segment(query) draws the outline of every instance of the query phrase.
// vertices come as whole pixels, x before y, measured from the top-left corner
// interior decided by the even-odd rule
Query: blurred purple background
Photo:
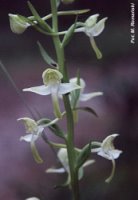
[[[108,16],[108,20],[104,31],[100,36],[96,38],[97,44],[103,53],[103,60],[97,61],[89,43],[89,40],[84,34],[76,34],[66,50],[69,72],[71,77],[75,76],[78,68],[80,68],[81,77],[85,79],[87,84],[86,92],[97,91],[104,91],[104,96],[95,98],[85,104],[92,107],[97,111],[99,118],[96,118],[92,115],[81,112],[80,121],[75,130],[76,135],[75,140],[77,146],[82,147],[92,139],[102,141],[108,134],[117,133],[121,135],[114,141],[117,148],[123,150],[123,153],[117,161],[117,168],[114,179],[110,184],[106,184],[104,181],[110,173],[112,163],[96,156],[97,162],[85,171],[85,178],[80,183],[82,199],[89,200],[117,200],[128,200],[137,199],[138,175],[138,126],[138,61],[136,54],[138,50],[137,46],[130,43],[130,1],[125,0],[121,1],[79,0],[65,8],[62,4],[61,9],[72,9],[91,8],[91,14],[100,13],[101,18]],[[38,166],[33,160],[28,143],[18,141],[20,137],[25,134],[24,127],[15,120],[25,116],[32,117],[2,71],[0,69],[0,90],[1,91],[0,106],[0,199],[11,200],[23,200],[30,196],[36,196],[43,200],[70,199],[69,191],[66,188],[57,190],[53,189],[53,185],[64,182],[65,176],[53,175],[44,173],[45,169],[51,166],[57,166],[58,164],[52,151],[40,140],[38,143],[38,147],[42,156],[45,160],[44,164]],[[30,15],[26,0],[18,1],[0,0],[0,58],[20,89],[42,84],[41,75],[43,71],[47,66],[42,59],[36,44],[37,39],[48,49],[51,54],[55,56],[50,40],[31,29],[27,30],[24,34],[20,35],[13,34],[9,29],[8,13],[17,13],[28,16]],[[51,101],[49,97],[44,97],[29,93],[23,95],[30,106],[37,109],[41,116],[53,117],[51,110]],[[50,9],[49,1],[40,0],[42,1],[33,0],[31,1],[43,17]],[[60,27],[64,28],[70,25],[74,17],[65,17],[60,19]],[[54,141],[58,139],[47,130],[48,137]],[[85,15],[79,18],[84,21],[89,15]]]

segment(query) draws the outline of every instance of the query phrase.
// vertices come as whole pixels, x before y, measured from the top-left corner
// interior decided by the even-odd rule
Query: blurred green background
[[[59,10],[68,9],[78,9],[91,8],[90,14],[99,13],[101,18],[108,16],[105,29],[101,35],[95,38],[98,46],[101,50],[103,54],[103,60],[97,60],[93,51],[85,34],[76,34],[69,45],[66,49],[66,58],[70,75],[72,77],[76,75],[76,71],[80,68],[80,74],[87,84],[86,92],[97,91],[104,91],[104,97],[98,97],[86,103],[86,105],[91,106],[97,111],[99,118],[80,112],[80,121],[75,130],[76,135],[75,140],[77,146],[82,147],[91,140],[98,140],[102,141],[108,134],[117,133],[121,135],[114,141],[117,148],[123,150],[123,153],[117,161],[117,167],[114,179],[110,184],[106,184],[104,181],[110,173],[111,167],[111,163],[103,158],[94,157],[97,161],[94,165],[89,167],[85,172],[85,177],[80,183],[82,200],[128,200],[137,199],[138,191],[138,134],[138,68],[138,60],[137,56],[138,48],[136,44],[130,44],[130,30],[131,14],[130,1],[126,0],[119,1],[97,0],[76,0],[75,3],[67,6],[61,5]],[[37,165],[34,161],[28,144],[19,141],[20,137],[25,134],[24,128],[15,120],[20,117],[30,116],[30,114],[1,69],[0,74],[0,89],[1,93],[0,104],[0,174],[0,199],[11,200],[23,200],[30,196],[37,196],[42,200],[71,199],[70,194],[67,188],[54,190],[53,185],[64,182],[65,176],[45,174],[45,169],[51,166],[57,166],[58,164],[52,151],[45,145],[43,141],[38,141],[38,147],[43,157],[47,161],[42,165]],[[1,0],[0,3],[0,58],[13,78],[20,90],[24,88],[42,84],[41,75],[44,69],[48,67],[43,60],[37,47],[36,41],[40,41],[55,59],[55,52],[50,38],[39,34],[31,28],[21,35],[17,35],[12,33],[9,26],[8,13],[18,13],[27,16],[31,15],[26,0],[19,1]],[[54,117],[51,111],[51,101],[49,97],[43,98],[40,96],[25,93],[24,96],[30,106],[37,109],[42,116]],[[32,0],[32,2],[42,16],[50,12],[50,4],[48,0]],[[75,20],[74,17],[60,17],[60,28],[66,28]],[[48,137],[54,141],[58,140],[47,130]],[[85,21],[89,14],[79,17],[80,20]],[[135,11],[137,7],[135,0]],[[137,26],[137,20],[135,26]]]

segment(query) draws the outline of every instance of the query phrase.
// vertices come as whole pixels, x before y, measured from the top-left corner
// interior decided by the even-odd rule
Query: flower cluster
[[[37,31],[47,36],[51,37],[55,48],[56,56],[56,62],[38,41],[38,45],[40,52],[44,60],[50,67],[45,69],[42,74],[42,79],[43,85],[35,86],[23,89],[24,92],[30,92],[41,95],[45,98],[45,96],[50,95],[51,97],[54,116],[54,119],[44,118],[38,120],[27,117],[18,118],[18,121],[22,121],[25,127],[26,135],[21,137],[20,139],[30,144],[33,156],[37,163],[42,163],[43,161],[36,146],[36,141],[41,138],[52,148],[58,148],[58,150],[53,150],[57,152],[57,157],[61,165],[61,168],[50,168],[45,171],[48,173],[67,173],[67,180],[62,186],[68,186],[72,189],[74,200],[79,200],[79,186],[78,181],[84,177],[84,168],[92,164],[96,161],[89,157],[94,153],[112,162],[112,170],[110,175],[105,181],[109,183],[114,176],[115,168],[115,161],[120,155],[122,151],[115,148],[113,143],[118,134],[112,134],[108,136],[101,142],[93,142],[91,141],[82,148],[78,148],[74,145],[75,131],[74,126],[76,121],[78,123],[78,110],[86,111],[97,116],[97,114],[93,108],[87,106],[82,106],[80,102],[85,102],[99,96],[103,95],[102,91],[85,93],[86,84],[79,74],[75,77],[69,79],[68,70],[65,64],[65,56],[64,52],[65,48],[72,38],[74,34],[82,32],[87,36],[88,36],[92,47],[98,59],[102,59],[102,54],[97,46],[94,38],[100,35],[104,30],[107,17],[106,17],[98,21],[99,14],[92,15],[83,22],[78,21],[77,16],[75,21],[67,30],[59,31],[58,22],[58,15],[77,15],[89,12],[89,9],[80,10],[58,11],[59,3],[70,4],[76,0],[50,0],[51,6],[51,13],[42,18],[32,4],[28,0],[28,6],[31,12],[32,16],[26,17],[14,14],[9,14],[10,27],[13,33],[22,34],[28,27],[32,27]],[[45,128],[48,128],[57,138],[57,136],[65,142],[61,143],[55,143],[48,139]],[[61,129],[58,122],[62,120],[65,116],[67,127],[65,131]],[[25,200],[40,200],[36,197],[30,197]],[[51,18],[52,23],[48,23],[50,18]],[[63,103],[62,110],[60,103]]]

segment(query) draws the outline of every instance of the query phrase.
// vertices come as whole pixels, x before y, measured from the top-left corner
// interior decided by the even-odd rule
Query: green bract
[[[23,20],[17,15],[13,14],[9,14],[10,26],[10,27],[12,31],[13,32],[17,34],[22,34],[28,27],[29,26],[30,26],[28,23]]]
[[[44,85],[34,87],[23,89],[23,91],[27,91],[35,93],[41,95],[51,95],[54,109],[54,114],[55,112],[56,117],[61,118],[61,113],[58,100],[59,96],[66,94],[74,90],[82,88],[80,86],[74,83],[61,83],[61,80],[63,76],[58,70],[53,69],[49,68],[50,69],[47,69],[43,72],[42,77]]]

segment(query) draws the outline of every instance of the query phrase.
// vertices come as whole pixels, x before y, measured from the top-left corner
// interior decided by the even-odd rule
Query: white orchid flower
[[[57,169],[53,168],[50,168],[45,171],[48,173],[65,173],[65,171],[68,175],[68,179],[67,182],[69,185],[70,181],[70,174],[69,165],[67,153],[67,149],[65,148],[61,148],[58,152],[58,154],[57,155],[60,161],[63,166],[63,167]],[[82,165],[84,166],[80,167],[78,177],[79,175],[79,180],[82,179],[83,175],[83,168],[89,165],[94,163],[96,161],[92,160],[88,160]]]
[[[80,86],[74,83],[61,83],[63,76],[59,71],[54,69],[48,68],[43,72],[42,77],[44,85],[28,88],[27,89],[23,89],[23,91],[26,91],[33,92],[40,95],[51,95],[53,104],[54,110],[56,117],[61,118],[61,114],[58,100],[59,96],[66,94],[74,90],[82,88]]]
[[[77,110],[74,109],[78,106],[78,105],[80,101],[87,101],[95,97],[103,95],[103,92],[98,92],[84,93],[85,87],[86,86],[85,81],[81,78],[80,77],[79,81],[77,77],[73,78],[71,78],[70,81],[71,83],[75,83],[80,85],[81,87],[81,89],[73,91],[70,93],[70,97],[71,105],[74,110],[73,114],[74,118],[74,122],[77,122],[78,120],[78,116],[77,112],[78,114]]]
[[[106,182],[110,182],[113,177],[115,170],[115,159],[117,159],[120,155],[122,152],[121,150],[115,149],[114,145],[113,144],[114,139],[119,135],[117,134],[113,134],[111,135],[110,135],[104,139],[102,143],[101,142],[100,147],[92,149],[91,152],[94,153],[94,152],[103,157],[107,159],[112,161],[112,165],[113,165],[111,174],[107,180],[106,178]]]
[[[27,135],[21,137],[20,139],[21,141],[23,140],[29,143],[30,143],[31,148],[34,158],[38,163],[42,163],[43,162],[41,158],[42,157],[40,157],[35,145],[35,141],[40,137],[45,127],[51,126],[51,125],[56,123],[59,119],[57,118],[50,122],[44,125],[38,125],[38,123],[34,120],[30,118],[26,117],[22,118],[19,118],[18,121],[23,121],[26,131]]]
[[[101,59],[102,57],[102,55],[95,42],[94,37],[99,36],[101,34],[105,27],[105,22],[107,19],[107,17],[104,18],[97,22],[99,15],[100,14],[96,14],[91,16],[85,21],[85,22],[83,27],[78,28],[74,31],[77,32],[83,32],[90,38],[90,42],[92,46],[92,47],[94,50],[98,59]]]
[[[95,97],[103,95],[103,92],[98,92],[84,93],[84,90],[86,86],[85,82],[81,77],[79,81],[80,82],[80,86],[81,86],[80,92],[78,100],[81,101],[87,101]],[[70,79],[70,83],[76,83],[77,85],[78,79],[77,81],[77,77],[73,78]],[[75,92],[74,90],[72,93]]]
[[[10,27],[13,33],[20,34],[22,34],[30,25],[30,24],[26,22],[17,15],[15,14],[7,14],[9,15]]]

